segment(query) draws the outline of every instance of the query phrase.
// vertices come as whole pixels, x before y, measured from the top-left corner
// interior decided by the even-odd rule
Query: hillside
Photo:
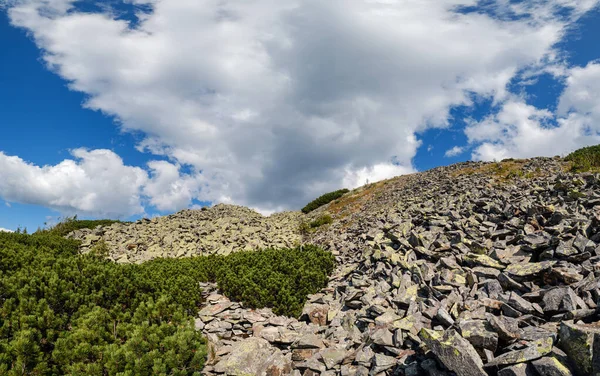
[[[116,259],[143,260],[137,245],[149,239],[164,246],[166,237],[193,244],[194,252],[228,253],[232,249],[255,248],[257,238],[272,246],[301,242],[319,245],[336,255],[337,266],[326,289],[310,297],[299,319],[274,316],[270,310],[251,311],[219,294],[214,285],[205,285],[206,304],[200,312],[195,325],[207,336],[211,349],[205,374],[386,375],[436,375],[588,375],[600,372],[594,350],[600,294],[600,233],[600,182],[596,173],[573,173],[569,162],[559,158],[536,158],[528,160],[509,160],[498,163],[463,163],[379,182],[354,190],[306,215],[299,213],[285,213],[265,218],[244,208],[219,205],[205,211],[184,211],[173,216],[129,225],[118,224],[74,235],[83,239],[84,249],[102,237],[110,244],[119,244],[110,254]],[[300,225],[325,215],[332,216],[333,222],[303,232]],[[173,257],[186,255],[184,246],[173,246],[173,251],[160,254]],[[210,244],[198,252],[201,244]],[[189,218],[183,226],[181,218]]]
[[[193,325],[207,338],[208,358],[201,374],[208,375],[482,375],[600,375],[600,331],[598,305],[600,297],[600,176],[593,172],[575,172],[574,163],[557,157],[505,161],[497,163],[462,163],[374,183],[349,192],[307,214],[288,212],[265,217],[247,208],[222,204],[203,210],[188,210],[165,217],[131,223],[118,223],[73,231],[68,237],[81,240],[80,252],[93,254],[100,249],[117,265],[161,266],[163,257],[191,261],[161,272],[195,275],[197,267],[210,275],[211,261],[191,256],[229,257],[239,251],[263,248],[288,248],[309,243],[333,253],[336,265],[327,285],[293,310],[286,310],[282,290],[299,289],[289,304],[303,302],[306,282],[323,274],[327,266],[313,272],[310,265],[315,256],[295,261],[292,252],[285,256],[301,269],[282,269],[288,276],[269,277],[282,261],[266,262],[252,259],[252,251],[239,258],[215,264],[231,281],[198,276],[203,298]],[[239,262],[263,265],[258,269],[238,269]],[[280,316],[272,311],[301,312],[300,316]],[[261,303],[252,303],[252,296],[263,297]],[[233,297],[232,293],[245,286],[245,291]]]

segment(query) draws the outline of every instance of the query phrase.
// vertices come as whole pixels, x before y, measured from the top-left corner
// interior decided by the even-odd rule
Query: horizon
[[[4,51],[0,73],[0,125],[0,230],[33,229],[67,216],[135,220],[218,203],[235,203],[266,213],[297,209],[321,194],[340,188],[355,188],[371,182],[469,160],[480,161],[564,155],[579,148],[600,143],[600,10],[599,1],[493,2],[461,0],[412,2],[384,1],[335,1],[325,4],[312,1],[252,2],[227,1],[192,4],[176,0],[158,2],[151,0],[101,2],[58,0],[49,4],[39,0],[0,0],[0,45]]]

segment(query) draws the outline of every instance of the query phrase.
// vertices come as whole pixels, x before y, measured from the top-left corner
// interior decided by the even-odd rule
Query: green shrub
[[[319,217],[312,221],[301,221],[299,228],[300,233],[305,235],[316,230],[318,228],[324,225],[329,224],[333,222],[333,218],[328,214],[326,214]]]
[[[323,225],[327,224],[331,224],[333,221],[332,217],[330,215],[326,214],[319,217],[313,221],[310,222],[310,227],[313,228],[317,228]]]
[[[324,287],[333,268],[333,255],[312,246],[282,250],[269,249],[255,252],[242,252],[229,255],[175,259],[158,259],[139,265],[113,263],[101,257],[102,247],[94,254],[78,255],[78,241],[65,239],[51,232],[43,231],[33,235],[0,233],[0,375],[34,374],[39,375],[71,374],[77,375],[200,375],[206,356],[206,344],[200,333],[194,330],[193,321],[202,300],[198,282],[214,281],[226,295],[251,307],[272,307],[276,313],[299,315],[307,295]]]
[[[100,225],[104,226],[108,226],[115,223],[119,223],[122,221],[116,220],[110,220],[106,219],[100,220],[78,220],[77,216],[64,218],[57,224],[49,229],[38,231],[41,232],[48,232],[55,235],[61,236],[65,236],[71,232],[77,230],[86,228],[87,229],[92,229]]]
[[[312,201],[305,206],[302,210],[303,213],[308,213],[341,197],[350,190],[347,189],[341,189],[336,191],[325,194]]]
[[[577,150],[568,155],[564,160],[572,162],[572,171],[579,172],[588,171],[593,169],[600,168],[600,145],[594,145],[596,146],[585,147]]]

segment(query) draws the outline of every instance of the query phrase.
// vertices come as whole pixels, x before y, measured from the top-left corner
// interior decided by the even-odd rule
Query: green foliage
[[[571,170],[575,172],[580,172],[592,170],[600,168],[600,145],[594,145],[596,146],[585,147],[577,150],[568,155],[564,160],[572,162]]]
[[[231,299],[243,302],[248,306],[254,308],[271,307],[276,314],[299,316],[307,296],[317,292],[326,285],[334,266],[334,257],[329,253],[314,246],[306,245],[291,249],[266,249],[259,251],[236,252],[226,256],[215,256],[174,259],[154,259],[139,266],[148,276],[147,281],[160,281],[161,276],[175,277],[179,280],[170,283],[197,283],[197,281],[207,281],[216,282],[223,293]],[[173,289],[170,294],[181,295],[176,298],[184,302],[193,298],[184,290]],[[186,306],[188,310],[194,306]]]
[[[310,227],[313,228],[317,228],[323,225],[330,224],[334,221],[333,220],[331,216],[327,214],[325,214],[310,222]]]
[[[301,234],[307,234],[314,231],[318,228],[324,225],[329,224],[333,222],[333,218],[328,214],[326,214],[319,217],[312,221],[302,221],[300,224],[299,230]]]
[[[115,263],[102,258],[102,245],[96,252],[85,255],[78,255],[78,242],[62,238],[49,231],[43,231],[33,235],[0,233],[0,375],[200,375],[206,356],[206,342],[194,328],[193,319],[201,302],[200,281],[215,281],[226,295],[251,307],[271,307],[279,314],[299,314],[307,296],[324,287],[333,268],[333,256],[311,245],[294,249],[235,253],[228,256],[216,256],[176,259],[158,259],[140,265]]]
[[[325,194],[312,201],[305,206],[302,210],[303,213],[308,213],[341,197],[350,190],[347,189],[341,189],[336,191]]]
[[[71,232],[77,230],[86,228],[87,229],[92,229],[100,225],[104,226],[108,226],[115,223],[119,223],[122,221],[116,220],[110,220],[106,219],[100,220],[78,220],[76,215],[73,217],[69,217],[62,219],[59,223],[47,230],[42,230],[42,232],[48,232],[55,235],[61,236],[65,236]]]
[[[205,340],[195,331],[190,315],[190,307],[199,305],[201,301],[200,290],[197,283],[187,285],[177,276],[164,277],[159,281],[149,280],[138,265],[120,265],[92,255],[78,256],[78,242],[62,238],[46,232],[33,235],[0,233],[0,375],[40,375],[66,374],[73,375],[114,375],[118,374],[145,375],[200,375],[206,356]],[[186,296],[191,302],[177,301],[182,296]]]

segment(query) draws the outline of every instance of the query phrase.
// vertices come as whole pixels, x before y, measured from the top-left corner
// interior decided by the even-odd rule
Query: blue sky
[[[578,147],[600,143],[600,9],[596,0],[517,1],[425,0],[421,2],[360,0],[255,2],[209,0],[198,4],[176,0],[140,0],[124,2],[0,0],[0,130],[0,228],[14,229],[19,226],[34,229],[61,216],[139,218],[219,202],[247,205],[265,213],[301,207],[310,198],[341,186],[354,187],[372,181],[461,161],[565,154]]]

